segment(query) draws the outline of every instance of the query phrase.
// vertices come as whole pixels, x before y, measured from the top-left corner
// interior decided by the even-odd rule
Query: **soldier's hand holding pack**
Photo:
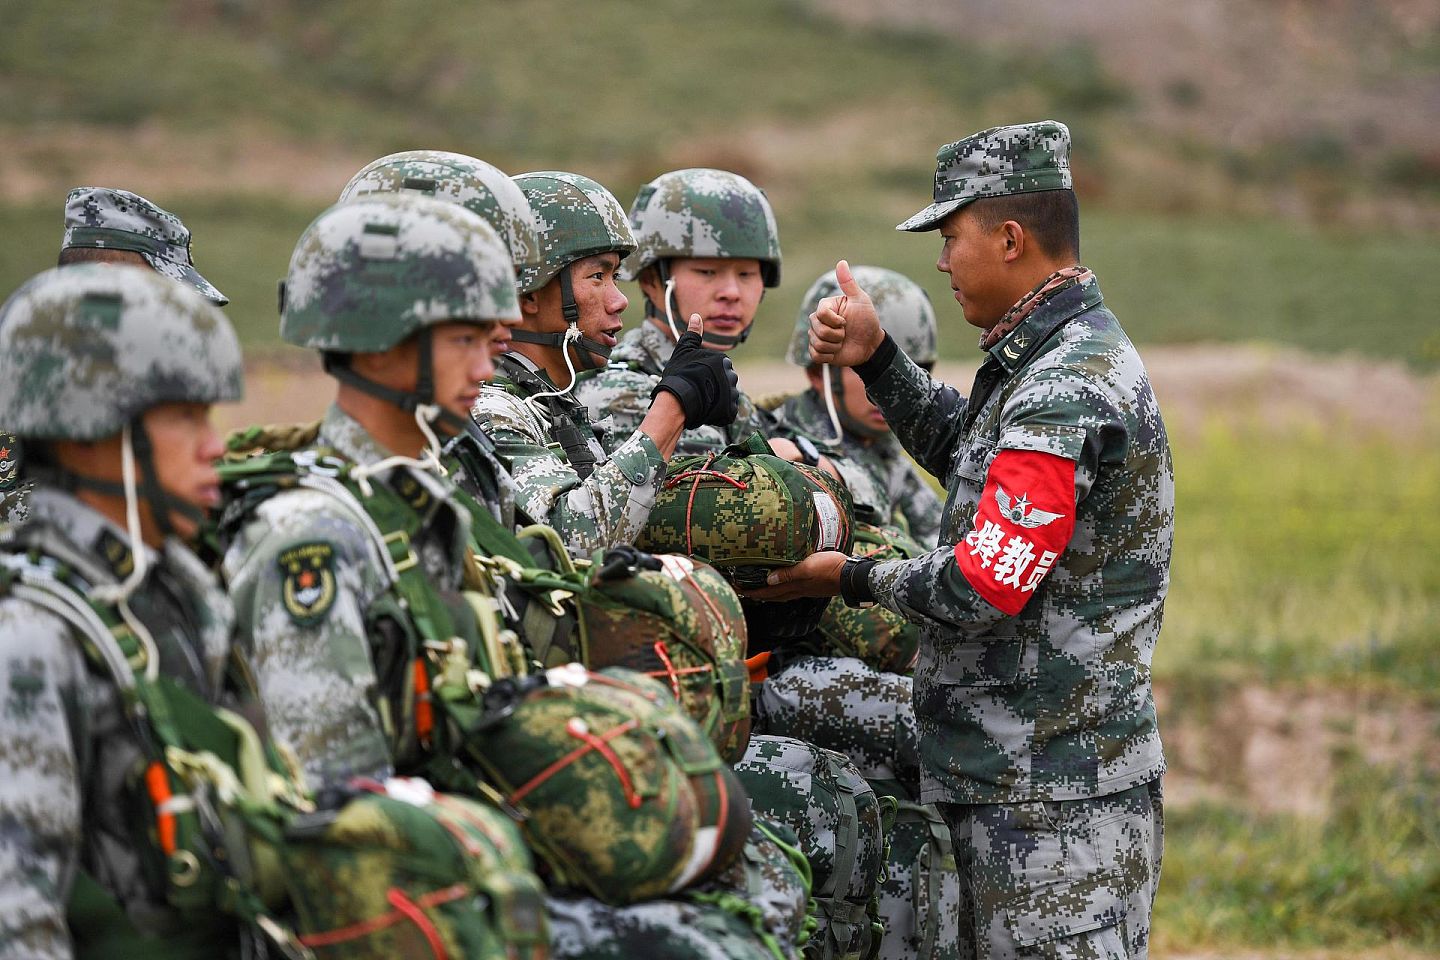
[[[700,318],[697,313],[691,317],[687,331],[676,343],[674,351],[651,395],[652,399],[661,392],[668,392],[678,400],[685,414],[685,426],[691,429],[703,425],[725,426],[733,422],[737,416],[739,403],[738,377],[727,355],[702,347]]]

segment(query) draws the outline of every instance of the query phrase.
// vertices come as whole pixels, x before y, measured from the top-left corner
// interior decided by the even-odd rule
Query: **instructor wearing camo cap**
[[[931,379],[881,328],[872,303],[843,260],[837,266],[840,295],[823,300],[812,317],[809,344],[813,361],[854,367],[906,450],[948,489],[937,549],[914,560],[877,562],[828,551],[775,574],[758,596],[770,599],[841,594],[851,604],[878,603],[923,624],[913,698],[920,731],[924,802],[936,802],[952,831],[962,884],[961,956],[1009,958],[1022,956],[1145,957],[1162,848],[1161,783],[1164,766],[1149,672],[1169,578],[1174,509],[1172,464],[1163,422],[1141,359],[1105,303],[1094,273],[1080,265],[1078,208],[1069,168],[1070,132],[1061,122],[1043,121],[986,130],[939,149],[932,203],[898,227],[909,232],[939,231],[944,241],[936,267],[947,275],[966,322],[980,329],[984,359],[969,395]]]

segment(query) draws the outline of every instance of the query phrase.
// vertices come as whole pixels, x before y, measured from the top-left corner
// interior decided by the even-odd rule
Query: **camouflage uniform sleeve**
[[[556,529],[570,548],[586,552],[634,540],[647,521],[665,473],[666,462],[651,438],[638,430],[623,442],[584,481],[549,442],[544,422],[522,400],[498,388],[484,388],[476,407],[477,420],[491,437],[499,455],[516,481],[516,508]]]
[[[64,915],[81,848],[81,743],[83,733],[79,687],[85,675],[83,661],[64,621],[21,600],[0,600],[0,710],[6,735],[0,748],[0,958],[69,958],[73,950]]]
[[[1092,487],[1105,450],[1115,451],[1117,436],[1123,436],[1126,425],[1114,392],[1082,373],[1058,367],[1049,367],[1030,373],[1012,390],[1001,411],[998,450],[1047,454],[1074,462],[1074,502],[1078,510]],[[1007,615],[990,603],[962,573],[956,552],[967,547],[963,544],[942,546],[914,560],[881,562],[870,573],[870,584],[878,601],[909,619],[939,621],[965,634],[980,634]]]
[[[908,463],[901,463],[897,468],[899,480],[891,494],[892,502],[905,519],[910,537],[925,546],[934,547],[937,543],[943,511],[943,503],[933,487]]]
[[[966,397],[954,388],[934,379],[901,351],[897,351],[891,364],[865,385],[867,394],[882,411],[893,433],[922,469],[936,476],[945,476],[956,444],[962,435],[962,415],[966,405]]]
[[[235,603],[238,640],[248,647],[262,700],[273,732],[295,750],[313,787],[358,776],[383,776],[390,772],[393,759],[378,709],[380,692],[367,638],[366,609],[383,589],[382,562],[355,520],[328,495],[310,489],[284,493],[262,504],[226,552],[223,564]],[[308,546],[310,556],[322,557],[329,569],[328,598],[323,592],[311,603],[301,603],[286,592],[287,557]],[[322,572],[319,589],[327,586]]]

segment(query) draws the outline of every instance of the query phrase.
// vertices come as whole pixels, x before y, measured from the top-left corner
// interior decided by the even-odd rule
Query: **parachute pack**
[[[818,929],[805,954],[815,960],[858,960],[875,956],[881,931],[874,895],[883,868],[885,834],[894,815],[894,798],[878,796],[843,755],[788,737],[755,736],[744,760],[734,766],[758,816],[774,820],[793,830],[812,869],[812,895],[817,911]]]
[[[786,461],[769,453],[768,444],[757,434],[742,444],[732,445],[719,453],[673,458],[637,547],[653,552],[686,554],[711,563],[739,588],[763,585],[770,570],[793,565],[820,550],[850,551],[854,524],[850,496],[842,485],[820,470]],[[767,650],[786,640],[811,633],[829,602],[824,598],[780,602],[742,601],[749,630],[750,654]]]

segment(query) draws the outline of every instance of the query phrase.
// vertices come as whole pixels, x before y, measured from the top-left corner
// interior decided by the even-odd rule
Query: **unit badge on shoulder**
[[[281,552],[277,559],[282,578],[282,599],[286,611],[295,623],[301,626],[310,626],[320,622],[326,617],[334,603],[336,595],[336,579],[334,571],[334,546],[327,542],[310,542],[293,546]]]

